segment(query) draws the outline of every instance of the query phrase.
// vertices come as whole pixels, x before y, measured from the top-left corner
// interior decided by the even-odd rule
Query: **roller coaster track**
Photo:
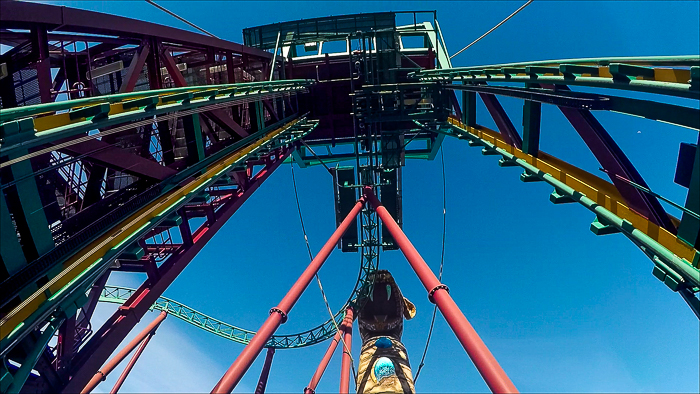
[[[312,130],[314,126],[298,129],[307,123],[303,117],[290,120],[274,130],[265,130],[245,138],[170,179],[157,190],[149,189],[149,193],[158,196],[154,201],[109,229],[106,234],[87,244],[78,236],[70,238],[75,245],[81,240],[85,246],[66,261],[58,260],[50,254],[34,262],[3,282],[2,291],[3,306],[10,301],[33,280],[61,263],[64,270],[1,318],[3,351],[67,301],[69,305],[85,286],[91,284],[132,241],[144,234],[214,183],[230,169],[265,147],[269,149],[291,144]],[[279,90],[298,90],[310,85],[306,80],[289,82],[222,86],[221,89],[194,87],[183,92],[159,91],[142,92],[139,99],[129,95],[105,102],[90,100],[90,104],[75,101],[21,109],[4,115],[6,122],[0,126],[5,134],[0,149],[9,152],[38,145],[37,140],[63,138],[92,129],[147,118],[148,124],[153,123],[153,116],[175,111],[184,111],[179,116],[187,115],[187,111],[201,112],[219,104],[259,96],[262,91],[273,93]],[[22,116],[58,111],[55,107],[64,108],[68,105],[73,111],[43,117],[14,120]],[[199,172],[200,176],[190,177]],[[12,165],[9,161],[2,165]]]
[[[164,297],[159,297],[151,309],[168,312],[168,314],[208,332],[240,344],[248,344],[256,332],[237,327],[207,315],[174,300]],[[330,320],[320,326],[300,333],[283,335],[273,335],[265,347],[281,349],[309,346],[323,341],[336,334],[334,323]],[[135,291],[135,289],[113,286],[105,286],[100,297],[100,302],[122,304],[128,300]],[[339,325],[344,317],[345,306],[340,312],[335,315],[335,320]],[[366,283],[361,280],[360,285]]]
[[[17,372],[0,363],[0,387],[12,390],[80,392],[149,310],[161,310],[212,334],[247,346],[239,366],[250,363],[261,349],[290,349],[312,345],[333,337],[350,307],[360,308],[371,288],[367,275],[378,268],[379,251],[397,249],[397,239],[378,218],[375,203],[367,205],[337,245],[345,252],[360,252],[360,269],[354,288],[343,307],[328,320],[306,331],[251,340],[256,332],[231,325],[161,295],[251,195],[284,162],[302,167],[353,162],[352,166],[328,168],[334,178],[335,215],[337,224],[371,188],[400,229],[402,222],[402,169],[406,159],[434,159],[444,138],[456,138],[481,149],[482,155],[499,157],[498,166],[522,169],[521,182],[545,182],[554,189],[549,198],[553,204],[578,203],[594,214],[590,229],[597,235],[622,233],[653,262],[652,274],[684,299],[700,318],[700,198],[700,148],[682,142],[674,181],[689,190],[684,207],[655,193],[592,112],[606,111],[635,116],[700,131],[700,56],[682,56],[567,59],[452,68],[435,12],[428,12],[429,22],[419,22],[413,12],[413,25],[396,26],[395,13],[359,14],[273,24],[244,30],[244,45],[139,21],[63,7],[17,2],[1,2],[4,42],[13,47],[0,56],[0,177],[0,225],[3,229],[0,268],[0,358],[24,365]],[[604,179],[538,149],[543,104],[556,106],[571,124],[610,179]],[[111,271],[142,272],[149,277],[136,289],[105,285]],[[121,305],[100,328],[93,332],[89,321],[98,301]],[[523,127],[516,129],[497,96],[523,100]],[[479,97],[496,125],[493,130],[478,123],[475,114]],[[344,42],[348,52],[322,53],[323,42]],[[423,37],[421,48],[403,48],[403,36]],[[287,312],[273,307],[270,319],[284,322]],[[319,49],[315,56],[295,52],[301,46]],[[679,219],[667,213],[667,203],[683,213]],[[56,348],[46,348],[56,331],[61,339]],[[427,290],[432,294],[446,294],[442,284]],[[41,376],[28,378],[34,366]]]

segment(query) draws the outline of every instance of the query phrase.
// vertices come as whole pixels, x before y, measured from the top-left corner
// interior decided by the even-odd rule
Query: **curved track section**
[[[254,335],[254,331],[241,328],[207,315],[179,302],[166,297],[159,297],[157,301],[152,305],[152,309],[169,312],[168,314],[210,333],[240,344],[248,344]],[[285,349],[309,346],[321,342],[334,336],[336,332],[334,323],[330,319],[324,323],[314,328],[298,333],[279,335],[273,335],[266,347],[278,349]],[[98,301],[108,303],[123,304],[133,295],[136,289],[114,286],[105,286]],[[357,302],[361,295],[364,294],[363,287],[369,283],[365,279],[367,275],[362,275],[346,306],[351,303]],[[345,305],[341,311],[335,314],[334,319],[337,324],[341,323],[344,317]]]

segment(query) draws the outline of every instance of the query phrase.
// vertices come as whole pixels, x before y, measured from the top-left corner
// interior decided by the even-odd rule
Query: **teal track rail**
[[[644,92],[696,99],[700,98],[700,55],[684,56],[595,58],[551,60],[442,69],[423,70],[409,75],[425,82],[442,82],[446,83],[457,82],[477,84],[490,83],[530,83],[560,85],[573,85],[597,88],[606,88]]]
[[[255,334],[255,332],[238,327],[205,314],[174,300],[161,296],[152,306],[152,310],[166,311],[170,315],[210,333],[240,344],[248,344]],[[329,319],[328,321],[313,329],[298,333],[285,335],[274,335],[268,342],[266,347],[279,349],[294,348],[309,346],[323,341],[334,336],[336,331],[333,321]],[[108,303],[123,304],[134,293],[135,289],[113,286],[105,286],[98,301]],[[344,308],[334,316],[335,323],[340,324],[344,317]]]
[[[189,92],[193,93],[218,91],[217,94],[227,94],[231,95],[256,91],[270,91],[299,86],[305,86],[312,85],[312,80],[282,80],[255,82],[228,84],[195,86],[131,92],[77,99],[5,109],[0,112],[0,122],[6,122],[14,120],[48,113],[73,109],[77,107],[88,106],[103,103],[112,104],[126,102],[135,99],[156,95],[161,96]]]

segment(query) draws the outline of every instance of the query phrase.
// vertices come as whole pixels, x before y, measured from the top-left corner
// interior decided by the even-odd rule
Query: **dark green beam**
[[[0,192],[0,261],[3,263],[5,272],[0,272],[0,275],[3,279],[15,273],[25,265],[26,261],[13,224],[10,215],[5,199],[4,193]]]
[[[540,135],[541,111],[541,103],[532,101],[525,100],[523,108],[523,144],[522,151],[536,157],[538,156]]]
[[[13,206],[18,207],[13,211],[16,224],[23,240],[25,258],[30,261],[51,250],[54,246],[53,237],[49,229],[47,220],[40,197],[30,160],[23,160],[10,166],[10,170],[13,180],[18,178],[18,182],[6,189],[8,194],[15,199]],[[28,150],[19,150],[7,156],[11,160],[27,154]]]
[[[700,214],[700,145],[696,149],[691,178],[686,201],[685,208],[693,212]],[[681,239],[696,248],[700,248],[700,220],[684,212],[682,216],[677,235]],[[698,268],[697,262],[694,262]]]
[[[468,126],[472,127],[476,126],[476,93],[469,91],[462,91],[462,123]]]
[[[203,136],[201,128],[200,117],[199,113],[183,117],[183,125],[185,136],[188,155],[187,158],[188,165],[195,164],[204,158],[204,147]]]

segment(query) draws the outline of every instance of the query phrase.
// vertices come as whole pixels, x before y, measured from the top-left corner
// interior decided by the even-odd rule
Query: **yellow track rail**
[[[538,157],[534,157],[505,142],[498,132],[480,126],[477,128],[468,126],[450,116],[448,122],[481,139],[490,143],[527,162],[538,169],[550,174],[563,183],[593,200],[598,204],[621,218],[631,222],[636,229],[640,230],[680,258],[685,260],[690,266],[694,266],[700,258],[700,253],[694,248],[681,240],[675,235],[651,222],[628,207],[614,185],[602,179],[546,153],[539,151]],[[677,224],[679,219],[671,218]]]
[[[71,281],[101,262],[103,256],[112,248],[118,248],[125,243],[133,240],[140,231],[148,225],[150,221],[169,211],[173,206],[181,202],[189,194],[203,188],[208,180],[220,175],[242,158],[276,137],[297,123],[298,119],[280,127],[254,143],[228,155],[208,167],[203,174],[196,177],[188,184],[175,189],[162,196],[155,201],[124,220],[113,229],[78,252],[63,264],[63,270],[46,284],[42,286],[5,316],[0,319],[0,339],[4,339],[24,322],[29,317],[46,301],[52,296],[71,286]]]

